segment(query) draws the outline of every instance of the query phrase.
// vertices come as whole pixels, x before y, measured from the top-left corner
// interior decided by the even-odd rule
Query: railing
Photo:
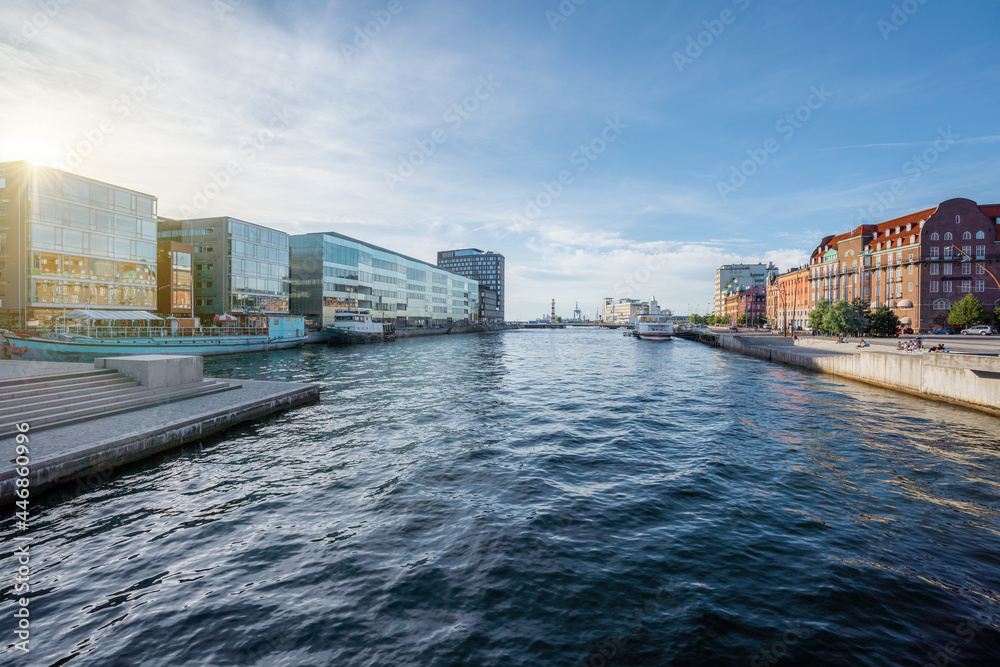
[[[259,336],[266,336],[270,333],[267,327],[211,327],[179,328],[175,331],[162,327],[126,327],[104,326],[64,326],[60,325],[49,332],[53,337],[63,334],[85,336],[100,339],[111,339],[164,337],[169,338],[178,337]]]

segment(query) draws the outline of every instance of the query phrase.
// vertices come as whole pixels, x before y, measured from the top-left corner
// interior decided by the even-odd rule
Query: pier
[[[0,506],[16,501],[15,437],[20,430],[15,425],[27,424],[29,482],[33,494],[56,485],[98,473],[105,475],[117,468],[206,437],[247,421],[256,420],[319,399],[319,386],[301,383],[221,380],[202,377],[202,357],[151,355],[143,357],[120,357],[96,360],[94,364],[31,362],[16,361],[0,362],[0,384],[5,398],[0,402],[0,440],[3,444],[0,465]]]

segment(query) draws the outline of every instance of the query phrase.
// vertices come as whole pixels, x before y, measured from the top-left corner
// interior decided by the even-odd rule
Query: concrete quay
[[[107,414],[95,409],[96,417],[63,422],[53,426],[32,428],[32,419],[23,419],[27,423],[28,475],[31,497],[55,485],[94,475],[106,476],[114,469],[223,431],[233,426],[318,400],[320,387],[311,384],[241,380],[223,391],[182,395],[170,402],[154,401],[148,406],[139,405]],[[99,358],[94,365],[82,364],[18,361],[0,362],[0,381],[21,380],[31,384],[58,382],[59,378],[76,377],[91,371],[110,372]],[[0,441],[0,505],[12,504],[17,498],[15,493],[18,476],[16,441],[14,435],[5,435]],[[227,382],[193,377],[191,363],[180,368],[181,389],[204,382]],[[163,372],[157,359],[153,361],[145,379],[153,385],[163,384]],[[0,398],[14,393],[8,386],[0,391]],[[158,394],[164,390],[144,386],[135,386]],[[134,368],[126,368],[134,373],[143,374]],[[136,377],[126,376],[136,385]]]
[[[858,338],[844,345],[822,337],[801,336],[796,340],[771,334],[711,332],[693,334],[685,337],[735,352],[797,367],[826,373],[935,400],[941,400],[1000,416],[1000,357],[981,354],[930,353],[926,351],[908,352],[896,350],[894,339],[891,344],[875,344],[867,348],[857,348]]]

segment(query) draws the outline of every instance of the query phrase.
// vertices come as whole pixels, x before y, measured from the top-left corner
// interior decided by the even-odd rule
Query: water
[[[33,505],[31,654],[12,652],[13,605],[2,614],[3,664],[138,665],[776,665],[995,664],[1000,651],[1000,420],[979,413],[741,357],[686,341],[647,344],[610,331],[566,330],[441,337],[346,349],[322,348],[206,360],[206,373],[231,377],[315,381],[324,385],[323,401],[132,466],[119,475],[56,491]],[[9,597],[17,564],[10,554],[12,520],[1,523],[0,589]]]

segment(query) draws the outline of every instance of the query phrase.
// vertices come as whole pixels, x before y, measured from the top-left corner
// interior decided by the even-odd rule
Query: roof
[[[82,309],[76,309],[54,318],[60,320],[67,319],[90,321],[100,320],[123,321],[136,320],[159,321],[163,319],[147,311],[113,311]]]

